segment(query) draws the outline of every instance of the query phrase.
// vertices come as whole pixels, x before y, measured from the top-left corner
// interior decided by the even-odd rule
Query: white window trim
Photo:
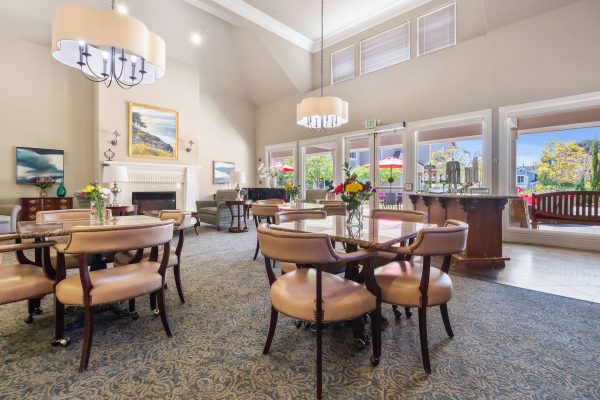
[[[600,106],[600,91],[584,94],[503,107],[499,107],[499,191],[504,194],[509,193],[511,186],[510,158],[511,154],[511,130],[512,124],[509,120],[513,118],[579,109],[589,107]],[[574,232],[562,232],[538,230],[509,226],[509,213],[505,210],[503,220],[503,239],[508,242],[514,242],[546,245],[550,243],[573,249],[590,250],[598,250],[598,235]]]
[[[454,126],[467,125],[478,123],[482,123],[482,137],[483,141],[482,152],[483,178],[481,185],[490,189],[491,194],[496,192],[493,187],[492,172],[492,109],[487,109],[474,112],[459,114],[426,120],[418,121],[407,124],[410,134],[405,137],[409,138],[414,142],[411,144],[412,155],[414,158],[409,165],[412,170],[406,175],[405,182],[413,183],[413,187],[416,191],[417,183],[416,158],[418,146],[418,132],[424,130],[428,130]],[[407,151],[409,144],[407,142]],[[409,182],[408,178],[412,179]]]
[[[297,158],[298,150],[298,146],[296,141],[288,142],[279,144],[271,145],[266,145],[264,148],[264,155],[263,162],[266,166],[270,167],[270,162],[271,162],[269,154],[272,151],[274,151],[291,148],[293,151],[293,161],[295,170],[294,177],[294,184],[298,185],[298,156]],[[257,177],[257,181],[264,178]]]
[[[435,53],[449,48],[456,46],[458,41],[457,32],[458,23],[457,18],[457,6],[456,2],[452,2],[439,7],[428,12],[422,15],[417,18],[417,34],[416,38],[417,44],[417,57],[425,56],[426,55]],[[420,35],[419,22],[420,19],[438,11],[451,6],[454,5],[454,38],[455,36],[454,44],[432,51],[425,53],[421,53],[421,44],[419,39]]]
[[[383,31],[379,33],[360,40],[359,43],[359,52],[358,56],[359,62],[359,72],[360,76],[367,75],[376,72],[381,71],[394,66],[402,64],[411,60],[412,56],[412,51],[411,28],[411,24],[410,20],[394,26]],[[369,72],[363,73],[362,69],[361,54],[362,56],[363,41],[382,35],[391,30],[402,26],[408,24],[408,32],[409,30],[408,39],[408,57],[406,60]]]
[[[341,83],[352,79],[356,77],[355,73],[356,69],[356,52],[354,52],[354,56],[352,62],[352,76],[346,79],[338,81],[339,82],[334,82],[333,77],[333,58],[334,54],[335,54],[348,49],[349,48],[356,48],[355,43],[330,53],[330,84],[333,85]]]

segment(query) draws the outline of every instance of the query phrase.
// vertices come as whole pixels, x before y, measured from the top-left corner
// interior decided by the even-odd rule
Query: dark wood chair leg
[[[425,371],[429,374],[431,373],[430,360],[429,356],[428,343],[427,332],[426,307],[419,307],[418,310],[419,323],[420,341],[422,356],[422,360]]]
[[[220,225],[217,224],[216,227],[217,227],[217,231],[221,231],[221,229]]]
[[[441,306],[440,304],[440,309],[444,325],[447,333],[449,337],[453,337],[454,335],[450,323],[448,311],[447,304],[442,304]]]
[[[169,321],[167,315],[165,307],[164,296],[164,289],[162,288],[157,292],[155,292],[156,297],[158,301],[158,304],[160,316],[164,329],[168,337],[172,337],[172,334]]]
[[[90,306],[85,307],[84,324],[84,340],[83,344],[80,364],[79,368],[79,372],[82,372],[87,369],[89,362],[90,355],[92,343],[93,331],[93,308]]]
[[[149,295],[150,297],[150,307],[152,312],[156,315],[158,315],[159,310],[157,308],[157,294],[158,293],[154,292]],[[164,290],[164,288],[161,288],[161,290]]]
[[[407,319],[410,319],[412,316],[413,315],[411,310],[410,307],[405,307],[405,314]]]
[[[36,304],[35,303],[35,299],[28,299],[27,301],[28,311],[28,315],[26,319],[24,321],[25,323],[30,324],[34,321],[35,315]]]
[[[259,244],[258,240],[257,238],[255,253],[253,259],[256,260],[259,252],[260,247]]]
[[[263,354],[268,354],[270,349],[271,344],[273,339],[277,323],[278,317],[278,312],[275,308],[271,307],[271,316],[268,335],[263,351]]]
[[[135,298],[129,300],[128,305],[129,312],[135,312]]]
[[[173,267],[175,281],[177,290],[180,300],[181,303],[185,303],[185,300],[182,287],[180,273],[180,264],[178,264]]]
[[[59,345],[64,346],[68,345],[69,339],[64,337],[64,322],[65,306],[57,300],[55,294],[55,333],[54,338],[51,343],[54,347]]]
[[[371,358],[371,362],[373,366],[378,366],[380,361],[381,355],[381,302],[377,300],[376,310],[371,313],[372,342],[373,350],[373,355]]]

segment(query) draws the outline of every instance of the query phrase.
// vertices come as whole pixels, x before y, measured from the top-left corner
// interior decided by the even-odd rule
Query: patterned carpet
[[[147,299],[138,299],[138,308],[143,315],[136,321],[103,314],[97,318],[89,370],[84,373],[77,373],[82,340],[81,332],[72,333],[69,348],[52,348],[49,343],[53,333],[53,309],[51,296],[43,301],[44,312],[31,326],[23,323],[27,303],[0,306],[0,399],[107,399],[312,399],[315,393],[315,338],[312,332],[296,328],[289,318],[281,317],[269,356],[261,353],[267,331],[269,314],[268,285],[262,260],[252,261],[255,233],[233,234],[203,227],[200,236],[188,231],[184,253],[183,274],[187,300],[185,305],[179,304],[170,273],[167,304],[174,333],[172,340],[166,337],[159,319],[150,313]],[[378,368],[370,367],[370,350],[354,351],[350,331],[326,330],[324,345],[324,398],[332,399],[600,399],[600,367],[600,305],[455,276],[455,296],[449,306],[456,338],[447,339],[438,310],[431,310],[429,324],[432,374],[428,376],[422,370],[416,317],[394,321],[389,306],[383,308],[391,322],[384,332],[382,361]]]

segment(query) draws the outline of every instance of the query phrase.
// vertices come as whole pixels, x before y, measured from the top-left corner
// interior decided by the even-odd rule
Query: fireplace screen
[[[138,214],[144,214],[150,212],[155,212],[161,210],[172,210],[176,209],[176,192],[132,192],[132,202],[134,205],[138,205]]]

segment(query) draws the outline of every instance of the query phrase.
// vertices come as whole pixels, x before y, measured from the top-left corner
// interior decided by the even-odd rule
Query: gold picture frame
[[[128,102],[129,157],[178,160],[179,135],[179,115],[177,111],[169,109],[132,102]]]

